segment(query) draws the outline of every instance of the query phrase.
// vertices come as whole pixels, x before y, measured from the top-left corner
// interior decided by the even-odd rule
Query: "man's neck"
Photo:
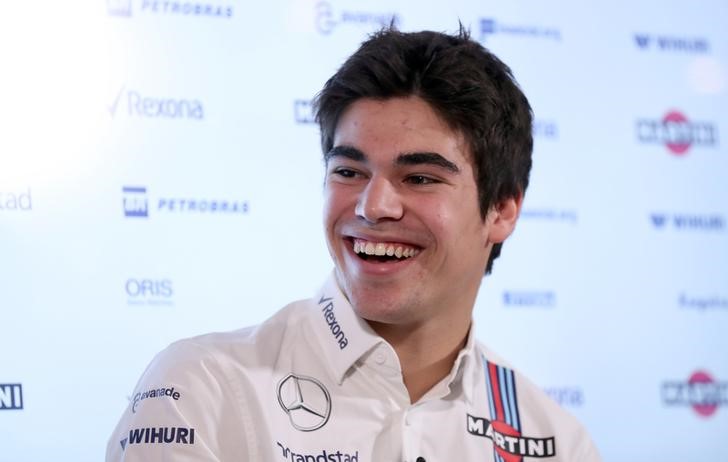
[[[370,322],[371,327],[392,346],[397,354],[401,365],[404,383],[409,395],[411,403],[416,403],[431,389],[451,372],[454,363],[459,353],[466,344],[470,325],[470,319],[460,325],[435,326],[431,323],[425,325],[405,326],[375,323]]]

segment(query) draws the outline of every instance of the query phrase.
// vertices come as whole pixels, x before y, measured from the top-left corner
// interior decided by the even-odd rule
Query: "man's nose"
[[[355,209],[356,215],[363,218],[369,222],[374,223],[384,220],[397,220],[401,218],[403,213],[403,206],[399,192],[391,182],[384,178],[372,177],[365,188],[360,195]]]

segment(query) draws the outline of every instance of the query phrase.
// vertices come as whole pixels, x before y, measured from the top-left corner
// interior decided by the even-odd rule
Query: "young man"
[[[456,37],[433,32],[405,33],[387,29],[370,38],[325,85],[316,102],[326,166],[324,223],[329,250],[336,266],[333,274],[314,298],[289,305],[260,326],[223,334],[212,334],[175,343],[155,358],[136,387],[132,400],[108,443],[107,461],[152,461],[167,460],[332,462],[405,461],[487,461],[510,462],[534,460],[592,462],[600,459],[585,430],[531,383],[472,337],[472,311],[481,280],[516,224],[531,165],[531,112],[527,101],[504,64],[461,31]]]

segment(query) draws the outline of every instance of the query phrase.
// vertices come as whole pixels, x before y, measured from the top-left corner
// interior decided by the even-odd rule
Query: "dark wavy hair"
[[[450,128],[463,135],[472,153],[478,191],[481,216],[485,218],[490,208],[504,199],[523,196],[528,185],[533,143],[532,134],[532,112],[527,99],[516,82],[509,67],[488,50],[470,38],[470,33],[461,26],[456,35],[427,31],[408,33],[401,32],[390,26],[370,36],[327,82],[314,100],[314,109],[321,133],[321,143],[324,155],[332,149],[335,132],[340,116],[349,105],[360,98],[386,99],[398,97],[417,96],[427,102]],[[491,272],[494,259],[500,255],[502,243],[494,245],[485,270],[486,275]]]

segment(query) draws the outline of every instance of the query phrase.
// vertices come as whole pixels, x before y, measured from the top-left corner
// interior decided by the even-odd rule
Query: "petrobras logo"
[[[678,297],[678,306],[682,309],[689,310],[693,310],[705,313],[712,311],[728,310],[728,296],[719,294],[705,295],[698,295],[681,293]]]
[[[537,291],[515,290],[503,291],[503,304],[507,307],[523,307],[546,308],[552,308],[556,306],[556,294],[552,291]]]
[[[127,296],[127,303],[130,305],[165,305],[169,306],[174,305],[174,292],[172,280],[168,279],[136,278],[130,278],[125,281],[125,292]]]
[[[521,219],[563,223],[576,226],[578,222],[578,214],[576,210],[564,209],[536,208],[527,208],[522,210],[520,217]]]
[[[107,0],[107,11],[109,15],[119,17],[131,18],[135,13],[139,15],[171,16],[184,17],[217,18],[227,19],[232,17],[234,13],[234,7],[232,3],[219,1],[140,0]]]
[[[324,1],[320,1],[315,5],[314,20],[314,24],[316,29],[320,34],[327,35],[331,34],[334,30],[342,26],[348,25],[361,26],[378,29],[391,23],[397,27],[400,23],[400,16],[393,12],[383,12],[344,10],[335,10],[331,3]]]
[[[119,441],[123,451],[128,445],[151,444],[178,444],[193,445],[195,437],[195,429],[186,427],[147,427],[143,428],[136,428],[129,430],[128,436]]]
[[[322,450],[319,452],[311,454],[299,453],[292,450],[288,447],[277,441],[276,443],[281,450],[281,457],[285,460],[292,462],[310,461],[313,462],[359,462],[358,455],[358,451],[351,453],[343,452],[340,450]]]
[[[649,215],[649,219],[655,229],[662,230],[673,229],[677,231],[693,231],[722,232],[725,228],[725,219],[722,215],[712,214],[675,214],[655,212]]]
[[[488,37],[497,34],[525,37],[528,38],[543,39],[561,42],[561,32],[556,28],[531,25],[523,25],[505,24],[493,18],[481,18],[479,22],[479,31],[480,41],[486,41]]]
[[[703,121],[691,121],[680,110],[670,110],[660,119],[653,119],[645,118],[637,120],[635,125],[637,138],[640,143],[664,145],[668,152],[676,156],[686,155],[690,148],[694,146],[706,148],[712,148],[718,146],[718,130],[714,123]]]
[[[666,52],[673,52],[695,54],[702,54],[709,53],[710,49],[709,43],[707,39],[698,37],[685,37],[661,35],[656,35],[645,33],[635,33],[633,37],[636,47],[641,50],[654,50]]]
[[[188,120],[199,121],[204,119],[204,104],[198,99],[192,98],[151,95],[122,86],[113,96],[108,108],[109,112],[113,118],[123,115],[132,118],[168,120]]]
[[[296,99],[293,103],[294,119],[297,124],[315,124],[315,117],[313,109],[313,104],[312,100],[308,99]]]
[[[0,213],[5,212],[15,212],[32,211],[32,204],[31,189],[28,188],[23,190],[4,191],[0,190]]]
[[[122,186],[122,193],[123,212],[125,217],[135,219],[148,219],[153,213],[159,215],[178,215],[182,214],[199,216],[206,215],[246,215],[249,211],[249,202],[244,200],[216,199],[185,197],[157,197],[150,200],[146,186]]]
[[[556,121],[550,120],[537,119],[533,121],[532,132],[533,138],[552,139],[558,139],[559,132],[558,127]]]
[[[706,418],[712,417],[717,411],[720,406],[728,405],[728,382],[715,380],[708,371],[699,370],[692,373],[687,381],[665,381],[662,385],[661,395],[664,405],[671,407],[690,407],[698,416]]]
[[[23,397],[22,384],[16,383],[0,384],[0,411],[9,410],[23,410]]]
[[[550,398],[563,407],[574,408],[578,408],[584,406],[584,393],[582,389],[578,387],[566,386],[560,386],[556,387],[545,387],[543,390]]]
[[[179,400],[181,396],[180,392],[176,391],[174,387],[169,388],[165,387],[161,387],[136,393],[131,401],[132,412],[136,413],[138,407],[142,401],[150,399],[159,398],[170,399],[175,401]]]

